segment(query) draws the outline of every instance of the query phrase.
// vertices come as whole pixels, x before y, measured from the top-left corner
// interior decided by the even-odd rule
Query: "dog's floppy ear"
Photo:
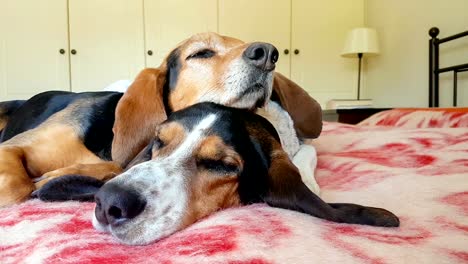
[[[122,97],[119,102],[116,108],[114,127],[113,126],[114,137],[112,145],[112,159],[124,167],[146,146],[154,134],[156,126],[166,119],[166,114],[164,100],[164,89],[166,74],[166,69],[164,65],[156,69],[145,69],[138,75],[133,83]]]
[[[270,158],[271,162],[268,172],[269,180],[269,184],[267,193],[263,200],[271,206],[293,210],[335,222],[391,227],[399,226],[399,220],[394,214],[384,209],[369,207],[353,204],[328,204],[307,188],[301,179],[299,171],[290,160],[287,154],[276,141],[271,146]]]
[[[295,129],[300,137],[305,138],[316,138],[320,135],[322,128],[322,113],[320,105],[317,101],[310,97],[308,93],[295,83],[279,73],[275,73],[273,85],[273,91],[271,99],[278,102],[289,114],[294,122]]]

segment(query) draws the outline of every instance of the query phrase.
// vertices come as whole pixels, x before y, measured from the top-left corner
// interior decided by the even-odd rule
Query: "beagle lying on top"
[[[17,203],[26,200],[34,190],[38,189],[52,179],[65,175],[75,174],[91,176],[99,180],[107,180],[122,172],[123,168],[146,146],[153,136],[154,128],[167,118],[168,114],[200,102],[209,101],[238,108],[253,109],[264,105],[271,98],[279,103],[291,116],[298,136],[308,138],[317,137],[321,130],[321,113],[319,104],[298,86],[278,73],[274,73],[275,63],[278,58],[278,52],[272,45],[265,43],[245,43],[239,40],[210,33],[205,33],[194,36],[183,42],[169,54],[159,68],[142,70],[125,94],[112,92],[75,93],[65,92],[48,92],[37,95],[26,101],[0,103],[0,134],[0,207]]]
[[[297,169],[292,163],[282,147],[276,129],[265,119],[249,111],[227,107],[211,103],[201,103],[173,113],[162,123],[157,126],[150,142],[131,163],[130,169],[107,182],[99,190],[95,196],[96,205],[92,223],[96,229],[109,232],[123,243],[132,244],[146,244],[163,238],[221,209],[259,202],[265,202],[271,206],[293,210],[336,222],[392,227],[399,226],[398,217],[383,209],[367,207],[353,204],[327,204],[305,186]],[[89,188],[92,178],[79,177],[75,179],[63,177],[47,184],[42,191],[47,195],[58,198],[62,195],[69,196],[71,191],[60,190],[60,182]]]

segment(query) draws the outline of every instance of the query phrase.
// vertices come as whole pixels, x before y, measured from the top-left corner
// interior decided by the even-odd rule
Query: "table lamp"
[[[375,56],[379,54],[379,45],[377,35],[375,29],[369,28],[355,28],[348,32],[348,33],[344,48],[340,56],[353,58],[357,57],[359,58],[358,63],[358,79],[357,100],[360,100],[360,92],[361,70],[361,63],[363,56],[366,57]]]

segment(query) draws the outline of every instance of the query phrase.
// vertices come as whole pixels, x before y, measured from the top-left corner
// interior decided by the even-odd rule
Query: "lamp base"
[[[369,108],[373,106],[373,102],[372,99],[362,99],[358,100],[354,99],[333,99],[329,101],[328,100],[326,107],[326,109],[346,109],[365,108]]]

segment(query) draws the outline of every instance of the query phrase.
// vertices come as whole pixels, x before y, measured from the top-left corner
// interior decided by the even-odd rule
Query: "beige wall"
[[[381,46],[381,53],[378,57],[368,58],[367,63],[364,95],[373,99],[376,106],[381,107],[426,107],[428,103],[428,30],[433,26],[439,27],[441,31],[440,38],[468,30],[468,0],[366,0],[365,9],[365,21],[368,26],[376,28],[379,35]],[[468,38],[441,46],[441,67],[468,62]],[[452,96],[452,73],[447,73],[441,76],[441,106],[451,106]],[[459,106],[468,106],[468,72],[459,73]]]

